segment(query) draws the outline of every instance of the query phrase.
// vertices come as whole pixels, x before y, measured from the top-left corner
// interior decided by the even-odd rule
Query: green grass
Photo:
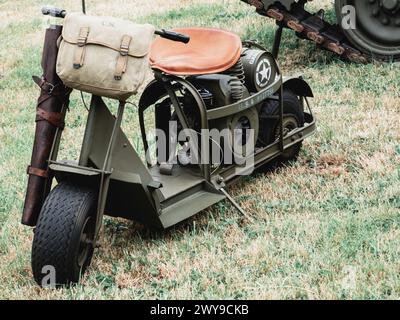
[[[5,13],[0,25],[0,236],[0,298],[113,299],[240,298],[281,299],[400,299],[400,70],[398,64],[382,64],[360,65],[343,62],[331,54],[316,50],[312,44],[297,39],[290,31],[285,32],[280,62],[285,74],[303,74],[314,90],[313,106],[318,122],[318,132],[306,141],[298,163],[278,171],[244,178],[228,190],[254,218],[254,222],[244,221],[228,202],[222,202],[180,225],[160,234],[152,234],[137,224],[110,218],[105,220],[100,248],[96,252],[92,266],[80,285],[74,288],[57,290],[39,290],[33,281],[30,266],[31,229],[19,225],[27,180],[25,170],[30,158],[34,129],[35,107],[38,91],[29,76],[40,73],[40,60],[43,31],[40,14],[40,1],[0,1],[0,12]],[[149,22],[164,28],[195,25],[220,27],[237,32],[244,38],[256,39],[271,48],[274,23],[257,15],[251,7],[235,0],[224,1],[208,0],[198,1],[158,0],[151,4],[141,1],[122,2],[89,1],[89,12],[117,15],[140,22]],[[77,156],[86,115],[78,94],[73,93],[60,158],[73,158]],[[124,127],[135,144],[138,136],[136,109],[127,110]],[[53,4],[78,10],[77,1],[60,1]],[[331,19],[333,14],[329,1],[320,1]]]

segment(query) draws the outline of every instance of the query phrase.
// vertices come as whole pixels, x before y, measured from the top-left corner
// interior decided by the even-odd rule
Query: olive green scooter
[[[33,274],[38,284],[43,285],[45,266],[53,266],[56,272],[56,284],[61,285],[77,282],[90,263],[102,224],[104,214],[137,221],[152,229],[158,230],[168,228],[225,199],[229,200],[240,212],[247,215],[227,192],[226,187],[237,179],[268,163],[292,160],[297,157],[303,140],[315,131],[315,122],[307,98],[314,96],[309,86],[302,78],[284,78],[273,56],[255,42],[241,42],[238,36],[223,30],[188,28],[169,32],[161,31],[152,48],[150,62],[155,77],[143,91],[138,106],[139,123],[145,153],[150,159],[149,123],[155,123],[151,128],[165,133],[166,141],[162,146],[161,139],[156,142],[158,149],[155,162],[142,159],[121,128],[126,103],[120,102],[117,113],[113,115],[101,96],[92,97],[79,159],[77,162],[57,160],[61,134],[56,134],[49,160],[49,170],[58,183],[48,195],[40,213],[33,242],[32,257]],[[228,135],[218,138],[207,136],[208,131],[222,132],[225,128]],[[172,142],[173,138],[186,130],[188,134],[184,140]],[[201,141],[194,148],[184,149],[196,139]],[[213,150],[220,156],[217,161],[212,156]],[[178,42],[168,41],[172,34]],[[205,36],[208,40],[207,45],[201,45]],[[194,162],[193,158],[209,160]],[[239,143],[234,141],[240,135]],[[228,145],[228,151],[221,146]],[[238,144],[239,152],[234,151]]]

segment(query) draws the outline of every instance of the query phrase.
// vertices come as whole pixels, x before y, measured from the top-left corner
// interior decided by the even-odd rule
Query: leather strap
[[[78,39],[77,44],[78,45],[76,49],[73,62],[73,66],[75,69],[79,69],[83,66],[86,48],[87,39],[89,34],[89,27],[82,27],[80,30]]]
[[[122,38],[121,42],[120,51],[120,55],[118,58],[115,71],[114,78],[116,80],[121,80],[122,78],[123,73],[127,72],[126,71],[128,59],[129,49],[132,38],[131,36],[125,35]]]
[[[64,121],[64,117],[62,113],[54,112],[50,112],[46,111],[39,107],[37,109],[37,116],[36,121],[40,121],[44,120],[47,121],[56,127],[61,128],[59,129],[64,129],[65,125]]]
[[[44,120],[47,121],[56,127],[63,130],[65,126],[64,119],[64,114],[56,112],[50,112],[40,108],[40,105],[49,99],[53,97],[60,99],[62,104],[68,103],[68,97],[66,102],[64,98],[68,96],[72,89],[65,87],[61,81],[55,85],[49,82],[43,77],[32,76],[33,81],[46,93],[41,95],[38,101],[37,107],[36,118],[36,122]]]
[[[49,82],[43,77],[39,78],[38,76],[32,76],[33,81],[44,91],[50,96],[55,96],[61,94],[59,93],[64,93],[65,89],[65,86],[63,89],[63,84],[60,82],[56,84],[55,85]]]
[[[27,173],[28,175],[32,175],[44,178],[48,178],[48,171],[37,168],[31,167],[33,166],[28,166],[27,169]]]

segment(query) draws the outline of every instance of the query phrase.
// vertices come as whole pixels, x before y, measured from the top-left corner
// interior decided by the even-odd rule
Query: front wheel
[[[94,191],[89,188],[63,182],[56,186],[51,192],[47,198],[40,213],[33,241],[32,250],[32,269],[35,281],[41,286],[56,286],[67,285],[78,282],[81,276],[90,264],[94,249],[96,206],[96,196]],[[51,272],[55,273],[52,278]]]

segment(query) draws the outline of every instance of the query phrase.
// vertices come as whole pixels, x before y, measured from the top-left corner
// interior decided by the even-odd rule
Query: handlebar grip
[[[160,31],[156,31],[155,33],[163,38],[174,41],[185,43],[185,44],[189,42],[190,41],[190,37],[186,35],[171,31],[168,31],[163,29]]]
[[[49,15],[55,17],[61,18],[65,18],[66,14],[67,14],[65,10],[61,9],[51,6],[44,6],[42,9],[42,14],[45,15]]]

